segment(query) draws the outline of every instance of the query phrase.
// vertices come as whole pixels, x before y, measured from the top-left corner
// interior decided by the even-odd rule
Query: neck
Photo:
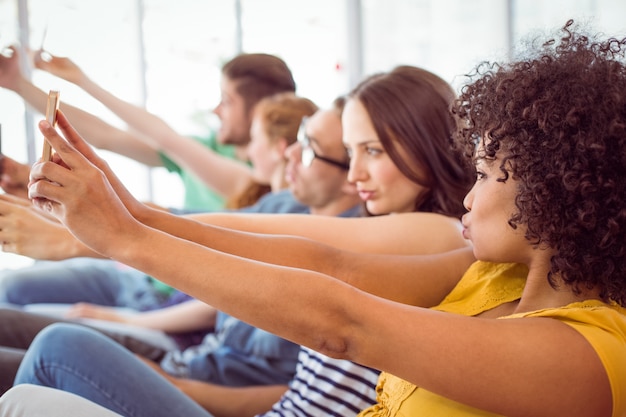
[[[521,298],[514,312],[522,312],[533,311],[548,308],[558,308],[573,303],[593,299],[599,299],[598,290],[585,290],[584,288],[580,294],[576,294],[570,286],[564,283],[556,275],[555,280],[557,284],[556,288],[553,288],[548,281],[548,273],[550,269],[549,258],[540,262],[536,262],[529,264],[529,271],[527,281]]]
[[[248,161],[247,149],[248,145],[249,144],[244,144],[246,145],[236,145],[234,146],[236,159],[242,161]]]

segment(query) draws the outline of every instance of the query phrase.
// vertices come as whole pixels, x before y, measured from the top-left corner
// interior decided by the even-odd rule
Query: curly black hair
[[[551,260],[550,283],[556,289],[560,280],[578,293],[585,289],[598,289],[604,301],[626,306],[626,189],[626,70],[625,59],[626,39],[609,38],[599,41],[599,35],[586,36],[571,19],[561,29],[562,37],[544,42],[525,58],[508,64],[481,63],[469,77],[473,81],[462,88],[461,94],[453,106],[453,112],[459,119],[458,139],[464,148],[467,156],[474,154],[478,141],[482,140],[481,157],[499,159],[504,181],[510,176],[519,183],[516,205],[517,211],[509,220],[510,226],[526,225],[526,238],[533,245],[552,248],[555,253]]]

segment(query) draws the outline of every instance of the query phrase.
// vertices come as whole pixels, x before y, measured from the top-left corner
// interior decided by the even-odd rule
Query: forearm
[[[279,385],[240,387],[230,387],[222,386],[191,380],[185,380],[176,385],[182,390],[204,408],[216,417],[251,417],[268,411],[277,402],[287,389],[287,386]]]
[[[60,108],[71,118],[76,129],[81,132],[90,143],[95,147],[105,149],[105,138],[108,136],[104,132],[100,133],[103,129],[108,132],[104,122],[92,115],[86,112],[64,102],[61,95],[61,101]],[[29,81],[22,78],[18,84],[19,87],[15,90],[31,107],[42,115],[46,113],[47,97],[47,93],[33,84]]]
[[[170,333],[180,333],[201,330],[210,328],[215,325],[216,314],[216,310],[212,307],[200,301],[193,300],[177,305],[152,311],[139,313],[134,315],[128,316],[126,323],[133,325],[160,330]]]
[[[62,94],[60,108],[67,116],[71,118],[74,126],[93,147],[114,152],[128,157],[150,166],[160,166],[161,162],[156,151],[141,141],[138,136],[114,127],[95,116],[76,107],[70,105],[63,101]],[[47,93],[25,79],[21,79],[15,92],[21,96],[29,106],[42,115],[46,113]]]
[[[164,140],[161,144],[162,151],[175,161],[178,165],[195,174],[206,186],[227,199],[239,195],[249,184],[254,179],[251,167],[241,161],[218,154],[192,138],[177,135],[173,140]]]
[[[148,227],[132,228],[126,227],[123,233],[118,233],[112,241],[104,242],[100,239],[101,250],[112,258],[142,271],[200,300],[253,325],[282,336],[299,344],[303,344],[327,354],[343,342],[326,343],[326,339],[343,338],[345,329],[337,320],[345,310],[345,304],[349,299],[358,304],[359,294],[364,294],[334,278],[317,272],[274,265],[241,258],[203,247],[189,241],[178,239]]]
[[[469,242],[463,238],[460,229],[460,222],[456,219],[432,213],[412,213],[373,217],[348,218],[295,214],[224,213],[200,213],[186,216],[204,223],[242,231],[267,234],[283,234],[303,237],[327,244],[339,249],[362,253],[389,254],[422,254],[439,253],[469,246]]]
[[[87,257],[100,259],[104,258],[101,254],[93,250],[76,238],[66,229],[64,229],[63,235],[50,244],[51,251],[45,259],[50,260],[61,260],[79,257]]]
[[[218,251],[250,259],[272,264],[314,270],[325,273],[334,273],[339,278],[346,277],[348,269],[337,269],[336,266],[343,263],[330,261],[340,258],[344,252],[325,244],[296,236],[259,234],[239,231],[196,222],[192,219],[174,215],[157,210],[145,210],[139,220],[144,224],[172,235],[210,248]]]
[[[93,97],[105,106],[131,127],[146,136],[144,140],[149,141],[152,147],[159,148],[160,138],[173,131],[165,122],[158,117],[150,113],[145,109],[123,100],[115,96],[101,87],[89,78],[84,75],[76,84]]]
[[[267,263],[316,271],[346,282],[365,291],[390,299],[408,304],[428,307],[438,303],[452,288],[475,259],[471,248],[452,240],[449,247],[435,255],[429,247],[419,254],[414,248],[408,256],[402,247],[398,248],[400,255],[362,253],[338,249],[320,242],[294,236],[258,234],[238,231],[207,225],[200,225],[172,215],[155,211],[151,217],[145,220],[150,226],[219,251]],[[256,224],[256,216],[249,217],[235,214],[229,217],[241,218]],[[291,219],[306,221],[309,215],[296,216],[283,216]],[[352,235],[355,239],[354,247],[358,249],[358,239],[362,234]],[[403,242],[404,236],[397,235],[395,241]],[[268,215],[267,219],[284,217],[279,215]],[[392,252],[388,247],[381,251]],[[394,270],[394,274],[389,274],[388,270]],[[337,230],[331,228],[323,230]]]

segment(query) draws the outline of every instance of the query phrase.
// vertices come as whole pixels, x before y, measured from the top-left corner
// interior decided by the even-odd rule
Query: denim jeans
[[[128,307],[137,310],[146,310],[154,308],[164,300],[150,282],[144,273],[110,260],[86,258],[76,258],[60,261],[39,261],[30,266],[14,270],[0,270],[0,302],[18,305],[41,303],[65,303],[86,302],[108,306]]]
[[[125,417],[212,417],[208,412],[151,368],[139,360],[132,353],[105,336],[91,329],[71,324],[54,324],[43,330],[35,339],[25,356],[16,378],[15,385],[27,383],[55,388],[75,394],[92,401]]]

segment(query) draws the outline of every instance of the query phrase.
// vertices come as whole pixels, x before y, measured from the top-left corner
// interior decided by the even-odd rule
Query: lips
[[[462,236],[466,239],[470,239],[469,227],[468,222],[468,217],[467,217],[469,213],[466,213],[462,216],[461,220],[462,230]]]
[[[359,190],[358,193],[360,197],[363,201],[368,201],[372,199],[374,195],[374,192],[372,191]]]
[[[286,183],[294,183],[297,177],[297,164],[296,164],[291,161],[289,161],[286,166],[285,169],[284,175]]]

